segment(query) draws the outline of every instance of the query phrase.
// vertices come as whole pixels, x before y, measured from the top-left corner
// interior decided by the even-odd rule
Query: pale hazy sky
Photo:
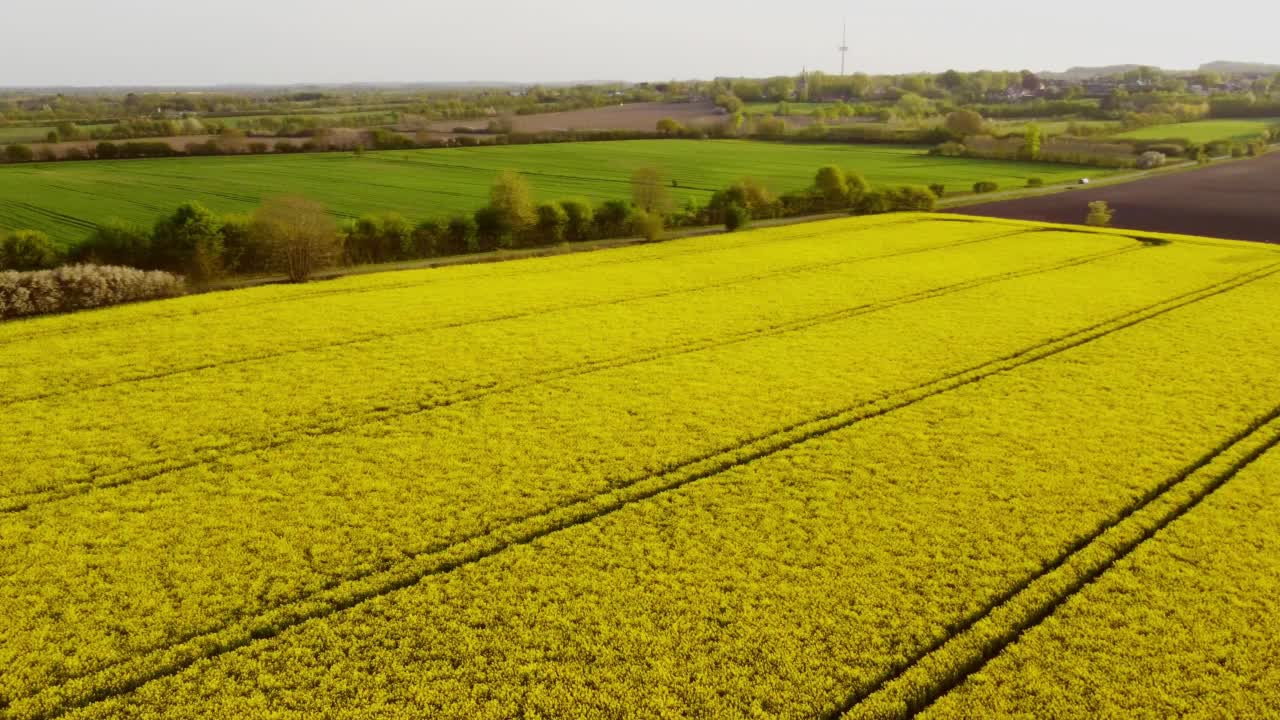
[[[947,0],[862,1],[618,0],[271,0],[0,0],[0,86],[499,80],[509,81],[640,80],[795,74],[803,67],[836,72],[841,18],[849,17],[849,68],[873,73],[989,69],[1061,70],[1069,66],[1140,63],[1183,69],[1219,59],[1280,63],[1275,27],[1280,23],[1280,5],[1272,0],[1225,0],[1216,3],[1142,0],[990,0],[966,3]]]

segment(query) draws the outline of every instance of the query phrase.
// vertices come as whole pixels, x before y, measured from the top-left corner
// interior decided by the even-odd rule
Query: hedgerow
[[[49,270],[24,272],[0,271],[0,319],[4,319],[88,309],[124,303],[179,296],[185,291],[182,278],[169,273],[114,266],[72,265]]]

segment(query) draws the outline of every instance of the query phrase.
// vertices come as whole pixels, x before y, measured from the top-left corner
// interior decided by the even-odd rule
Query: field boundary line
[[[662,495],[866,421],[901,410],[928,399],[1043,360],[1279,273],[1279,263],[1189,292],[1035,344],[1015,352],[869,402],[860,403],[752,438],[732,447],[670,467],[604,493],[507,524],[436,551],[406,554],[406,558],[389,568],[320,592],[285,606],[279,606],[201,636],[128,659],[110,667],[12,700],[11,717],[26,720],[50,720],[74,710],[133,692],[145,684],[179,673],[199,661],[212,659],[281,634],[307,622],[321,619],[497,555],[512,547],[526,545],[559,532],[605,517],[633,504]]]
[[[0,496],[0,517],[98,490],[126,486],[195,467],[222,462],[229,458],[277,448],[370,425],[387,422],[495,395],[591,374],[809,329],[997,283],[1075,267],[1138,251],[1151,246],[1135,245],[1069,259],[1050,264],[986,276],[829,312],[821,313],[718,337],[652,347],[626,354],[547,370],[500,384],[470,387],[434,400],[414,400],[400,406],[359,411],[336,422],[299,427],[287,431],[291,436],[265,443],[249,444],[226,443],[220,446],[199,448],[191,452],[202,454],[218,453],[214,457],[176,462],[172,459],[120,469],[61,486],[57,489]]]
[[[694,247],[675,250],[660,257],[618,258],[610,253],[599,261],[568,269],[554,268],[530,269],[526,267],[501,273],[457,278],[432,277],[428,279],[383,284],[372,287],[325,289],[300,293],[282,298],[269,298],[232,305],[208,308],[201,310],[156,314],[122,323],[101,322],[57,330],[41,331],[10,337],[0,337],[0,347],[45,337],[86,333],[104,329],[112,329],[161,320],[184,320],[189,318],[273,305],[280,305],[326,297],[388,292],[444,283],[458,283],[499,278],[534,276],[561,271],[567,272],[650,261],[660,261],[670,257],[681,257],[811,239],[828,233],[807,227],[811,222],[780,227],[795,227],[805,231],[778,238],[750,240],[713,248]],[[883,228],[915,225],[930,222],[948,222],[986,224],[1008,227],[1014,226],[996,219],[993,223],[977,217],[956,215],[940,217],[913,217],[851,229],[845,234],[859,234]],[[445,263],[448,259],[467,256],[449,256],[437,259],[443,264],[423,266],[414,270],[427,270],[485,264],[498,264],[497,260],[487,263]],[[566,256],[595,251],[585,248],[579,251],[511,259],[516,260]],[[654,243],[643,243],[609,249],[639,248],[654,245],[663,245],[671,241],[691,238],[674,238]],[[1025,226],[1028,230],[1036,228]]]
[[[430,323],[402,331],[365,333],[347,339],[266,352],[248,356],[157,372],[133,375],[102,383],[73,387],[62,390],[14,397],[0,401],[0,408],[58,398],[95,390],[195,373],[223,367],[232,367],[313,352],[369,344],[426,333],[555,314],[569,311],[613,306],[677,296],[750,283],[788,275],[815,272],[837,267],[940,251],[1027,234],[1033,234],[1038,231],[1007,231],[1002,233],[939,246],[883,254],[812,263],[695,286],[641,293],[622,297],[564,304],[527,311],[501,314],[488,317],[442,323]]]
[[[1055,613],[1058,608],[1150,539],[1191,510],[1266,453],[1280,445],[1280,406],[1275,407],[1187,466],[1112,515],[1036,573],[1022,581],[977,612],[956,624],[956,630],[899,668],[884,675],[871,689],[848,697],[836,711],[826,714],[825,718],[907,718],[918,714],[977,672],[1027,632]]]

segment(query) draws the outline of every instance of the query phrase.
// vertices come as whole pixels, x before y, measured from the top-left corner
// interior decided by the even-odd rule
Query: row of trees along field
[[[0,270],[33,272],[70,262],[161,270],[179,274],[199,285],[227,275],[281,273],[296,281],[306,280],[318,269],[339,265],[376,264],[508,249],[550,247],[558,244],[631,237],[658,240],[668,228],[724,224],[730,231],[746,227],[751,221],[832,212],[871,214],[902,210],[931,211],[942,189],[911,186],[872,189],[860,174],[832,166],[820,169],[811,188],[778,195],[756,180],[744,178],[713,194],[707,203],[674,208],[668,182],[659,168],[643,168],[632,176],[632,200],[610,200],[596,207],[581,199],[536,203],[526,179],[512,171],[501,172],[491,189],[489,204],[473,213],[413,223],[398,214],[376,215],[338,224],[321,204],[294,197],[270,199],[251,215],[220,216],[197,203],[186,203],[148,228],[113,221],[100,225],[86,240],[68,252],[60,252],[45,234],[32,231],[12,231],[0,238]]]
[[[534,86],[515,90],[509,87],[368,89],[360,90],[327,89],[314,91],[247,90],[232,92],[134,92],[115,94],[92,90],[63,91],[50,93],[17,90],[0,92],[0,124],[51,123],[67,120],[79,123],[197,117],[209,120],[250,116],[321,117],[325,115],[399,112],[426,115],[437,120],[482,117],[495,110],[523,114],[598,107],[625,102],[648,102],[688,96],[689,88],[678,84],[660,84],[661,90],[647,84],[600,84],[565,87]]]

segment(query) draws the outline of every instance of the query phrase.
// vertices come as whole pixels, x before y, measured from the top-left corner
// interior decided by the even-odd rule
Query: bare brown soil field
[[[717,107],[711,102],[695,103],[637,103],[566,112],[515,116],[514,129],[518,132],[549,132],[575,130],[607,130],[654,131],[659,120],[670,117],[687,126],[701,126],[723,121],[725,116],[717,112]],[[447,133],[458,127],[485,129],[489,123],[487,119],[433,121],[431,130]]]
[[[1273,153],[1256,159],[1226,162],[1205,168],[1167,174],[1127,183],[1090,189],[1076,189],[1056,194],[957,208],[949,212],[982,216],[1077,224],[1084,223],[1089,201],[1106,200],[1116,213],[1112,224],[1121,228],[1245,240],[1280,243],[1280,153]]]

